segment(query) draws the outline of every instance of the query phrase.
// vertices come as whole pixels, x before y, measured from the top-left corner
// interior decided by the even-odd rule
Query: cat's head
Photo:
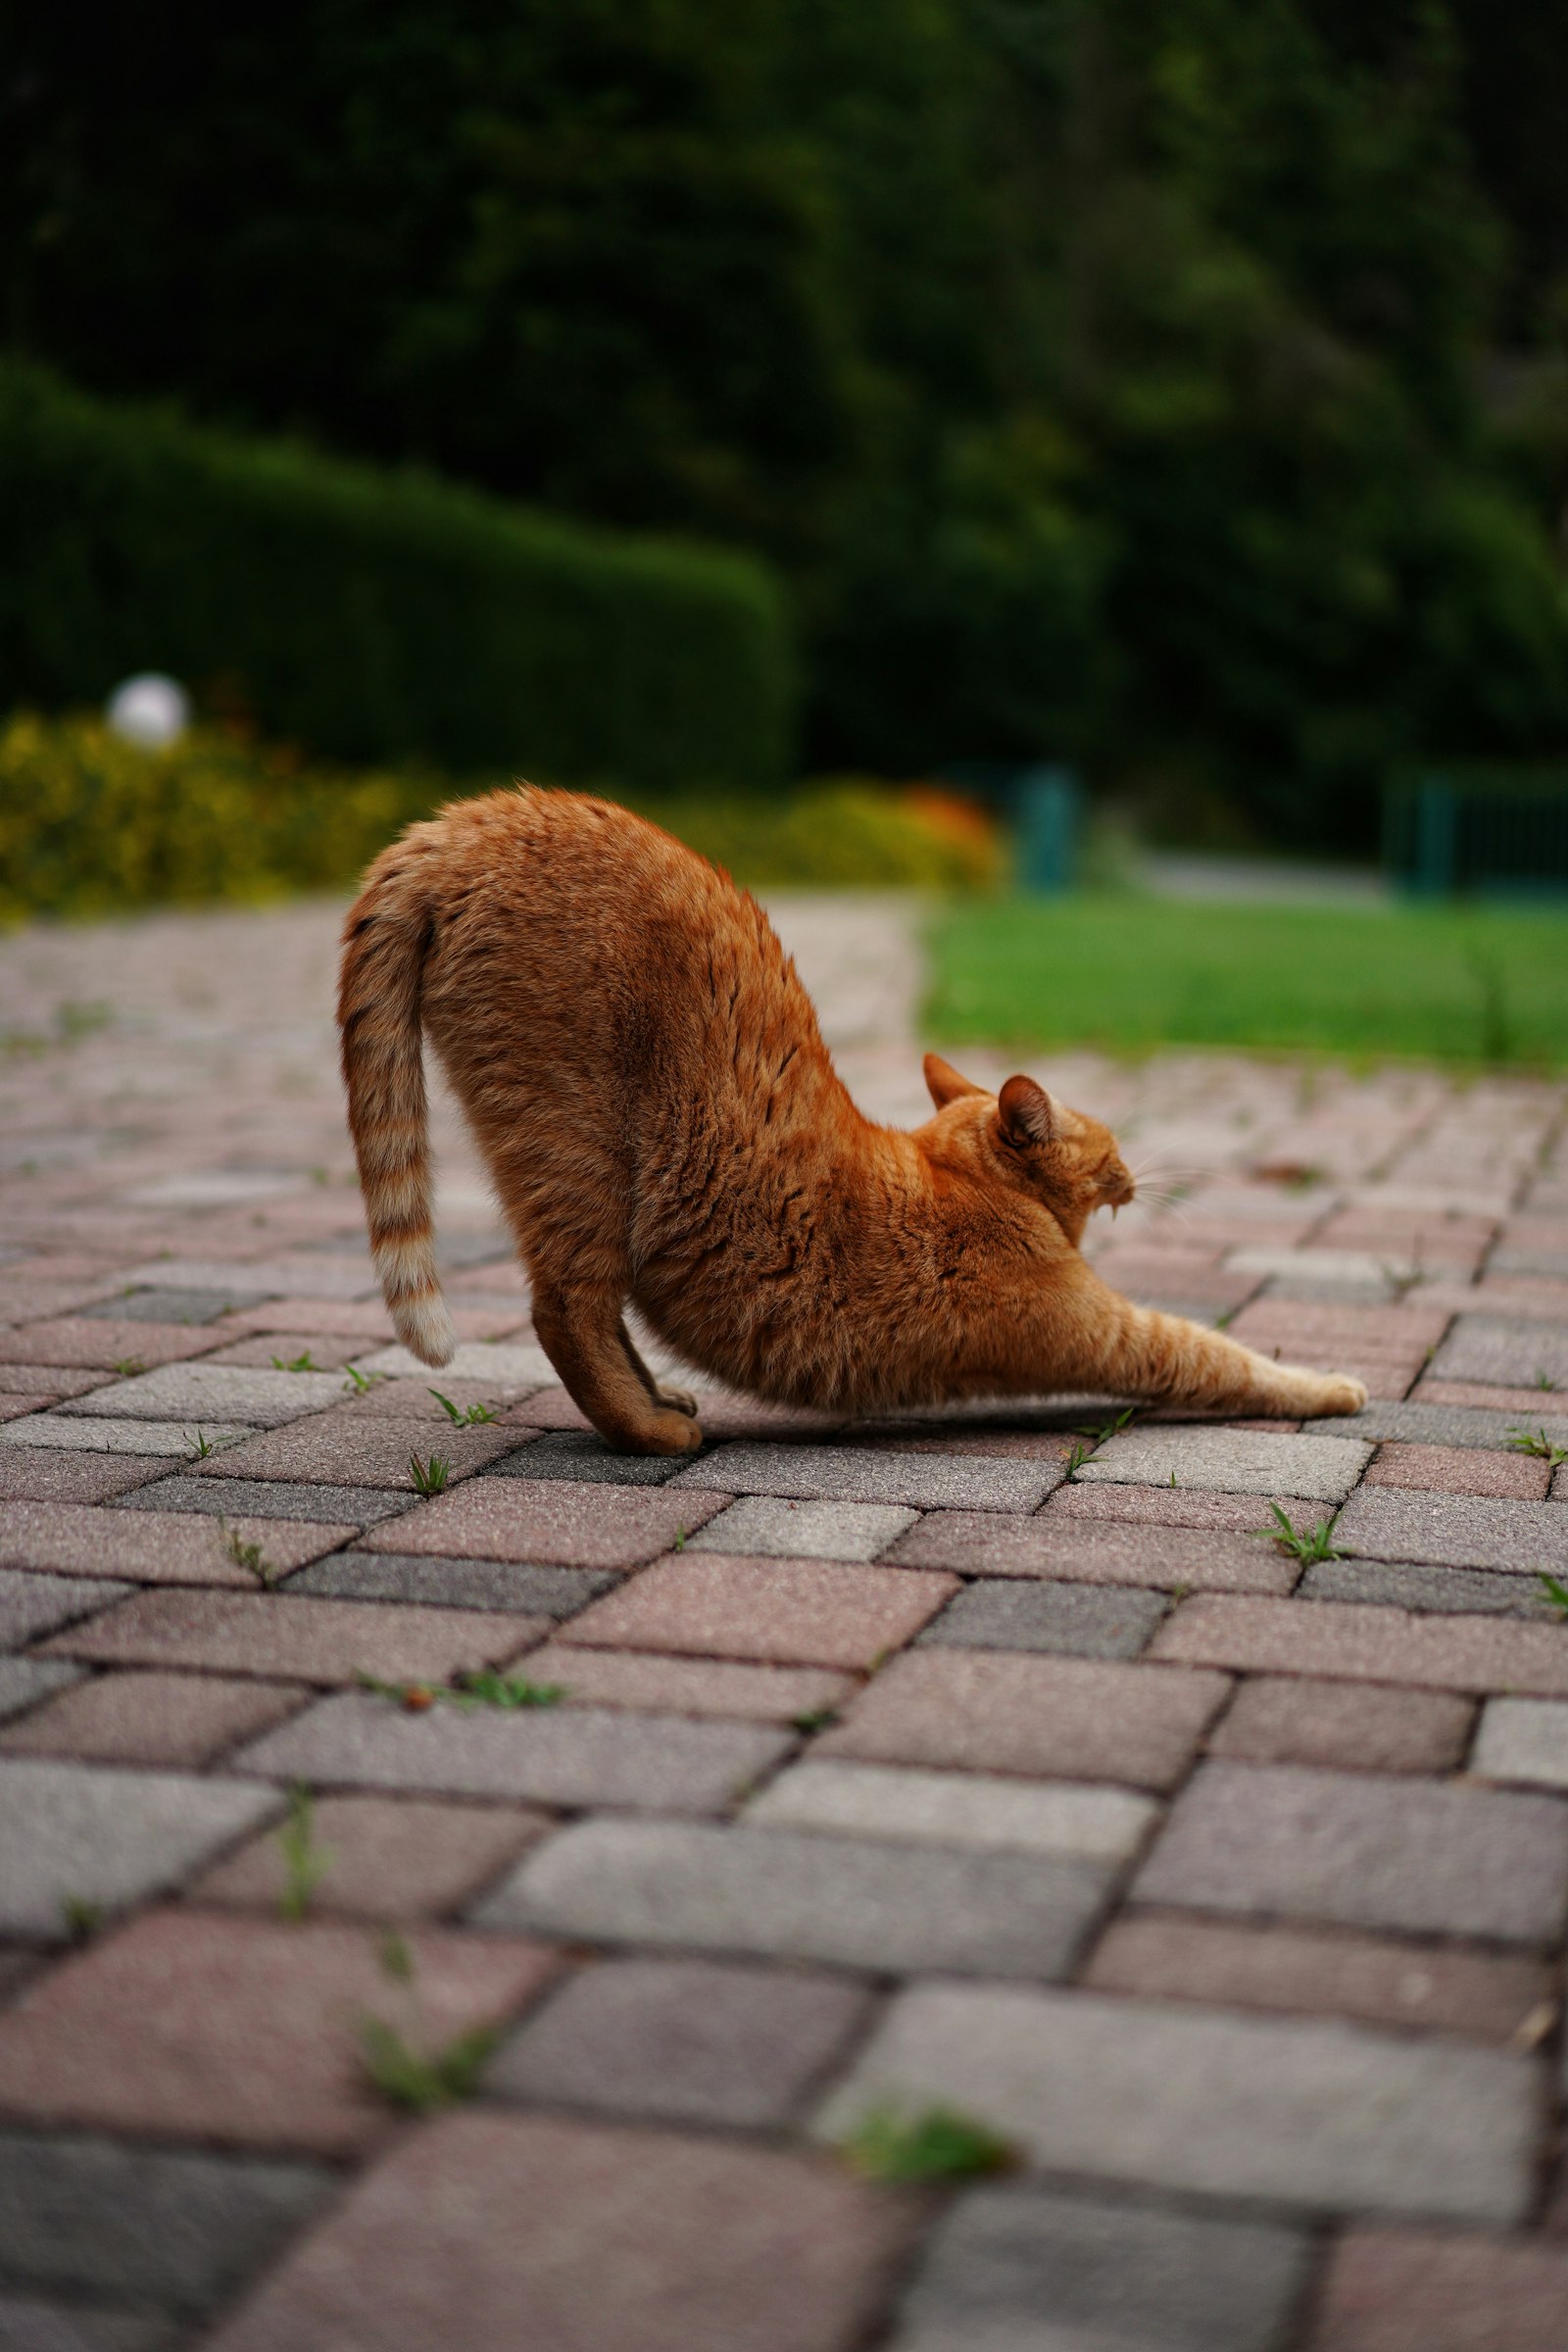
[[[1050,1208],[1069,1240],[1076,1246],[1091,1214],[1100,1207],[1116,1208],[1132,1200],[1136,1187],[1109,1129],[1102,1121],[1061,1104],[1033,1079],[1021,1074],[1007,1079],[997,1097],[967,1080],[937,1054],[926,1054],[923,1071],[938,1114],[926,1130],[945,1157],[959,1162],[981,1179],[1030,1194]]]

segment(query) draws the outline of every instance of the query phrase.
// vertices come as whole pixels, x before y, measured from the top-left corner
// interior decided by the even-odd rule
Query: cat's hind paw
[[[662,1407],[694,1419],[698,1415],[699,1406],[697,1396],[689,1390],[661,1382],[656,1384],[657,1398]]]

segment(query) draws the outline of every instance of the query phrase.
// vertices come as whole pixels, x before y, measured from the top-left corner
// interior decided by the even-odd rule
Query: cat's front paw
[[[662,1455],[679,1455],[695,1452],[704,1443],[704,1433],[699,1423],[682,1411],[661,1411],[654,1416],[639,1450]]]
[[[1336,1377],[1323,1381],[1315,1410],[1319,1416],[1343,1416],[1356,1413],[1364,1408],[1368,1400],[1368,1393],[1364,1383],[1348,1377]]]

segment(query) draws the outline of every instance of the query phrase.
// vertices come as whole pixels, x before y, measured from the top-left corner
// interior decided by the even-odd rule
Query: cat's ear
[[[939,1055],[929,1052],[924,1057],[923,1066],[925,1080],[935,1105],[939,1110],[960,1098],[982,1094],[985,1090],[966,1079]]]
[[[1033,1079],[1025,1075],[1015,1075],[1005,1082],[999,1097],[999,1111],[1004,1134],[1014,1144],[1046,1145],[1053,1141],[1057,1131],[1055,1107],[1049,1094]]]

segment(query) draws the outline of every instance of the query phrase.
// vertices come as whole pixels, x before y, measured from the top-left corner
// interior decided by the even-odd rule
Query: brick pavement
[[[1563,1976],[1568,1894],[1568,1632],[1545,1578],[1567,1579],[1568,1179],[1562,1091],[1528,1079],[1346,1073],[1181,1054],[1130,1067],[1062,1055],[1041,1073],[1183,1184],[1174,1208],[1132,1210],[1091,1246],[1133,1296],[1220,1319],[1255,1347],[1363,1376],[1373,1402],[1352,1423],[1222,1429],[1148,1413],[1068,1463],[1106,1412],[1073,1401],[906,1415],[863,1428],[713,1396],[695,1463],[646,1465],[607,1453],[556,1383],[470,1153],[438,1091],[440,1238],[463,1351],[431,1381],[395,1346],[367,1262],[333,1072],[330,909],[300,907],[20,933],[0,943],[8,1053],[0,1079],[0,2344],[21,2352],[1521,2352],[1568,2345]],[[802,905],[786,913],[851,1086],[879,1116],[921,1116],[907,927],[896,908]],[[837,2147],[880,2105],[911,2119],[951,2105],[1013,2144],[1010,2176],[919,2188],[860,2177]],[[1272,1501],[1330,1554],[1303,1562],[1257,1532]],[[466,2106],[398,2105],[451,2085],[466,2058]]]

